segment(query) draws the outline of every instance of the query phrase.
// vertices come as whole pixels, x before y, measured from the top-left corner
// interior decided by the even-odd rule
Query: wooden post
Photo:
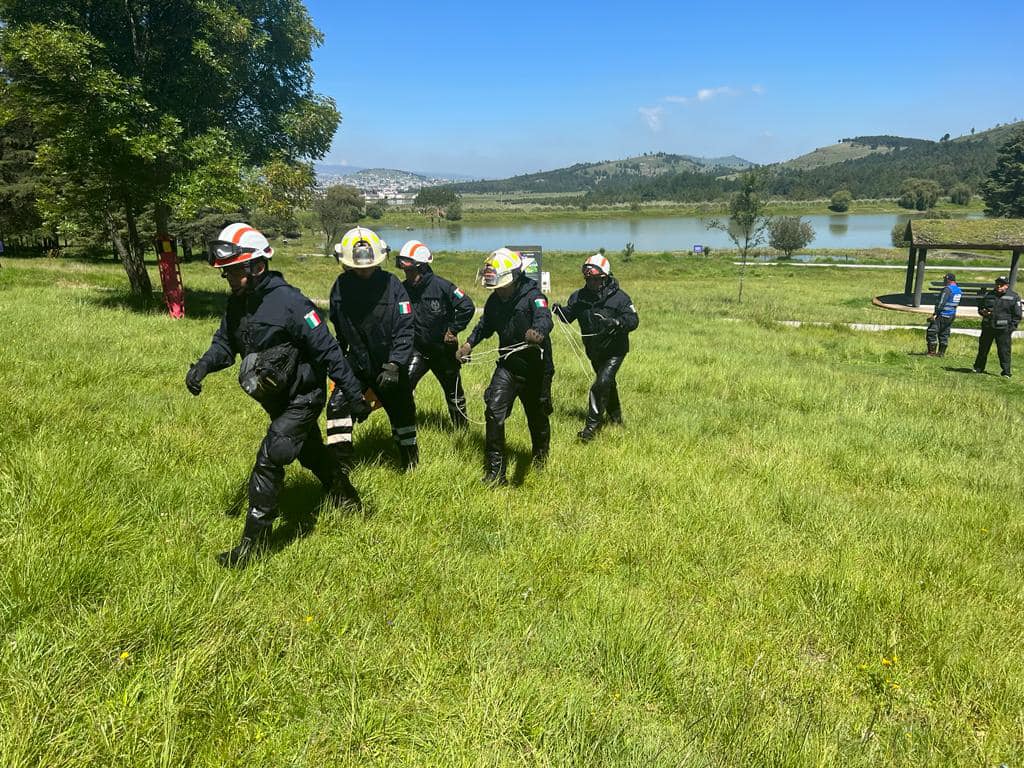
[[[914,271],[916,255],[916,248],[912,245],[909,249],[904,293],[909,296],[913,288],[914,282]]]
[[[1014,290],[1016,285],[1018,269],[1018,264],[1021,253],[1019,250],[1013,250],[1012,255],[1009,277],[1009,289]]]
[[[921,247],[918,251],[917,271],[914,289],[914,297],[912,306],[917,307],[921,306],[923,287],[927,249]]]

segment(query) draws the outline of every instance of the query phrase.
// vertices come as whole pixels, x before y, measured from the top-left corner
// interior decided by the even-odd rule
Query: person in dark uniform
[[[547,412],[542,401],[545,370],[543,349],[553,327],[547,300],[536,282],[522,274],[522,262],[518,253],[501,247],[488,257],[481,272],[481,283],[493,293],[486,302],[482,317],[457,354],[460,360],[468,359],[473,347],[493,335],[498,334],[501,353],[490,383],[484,394],[486,431],[484,483],[494,486],[506,484],[505,423],[517,398],[521,401],[526,415],[532,442],[533,465],[540,467],[546,462],[550,448],[550,426]]]
[[[296,459],[318,477],[333,502],[358,504],[359,496],[349,481],[347,471],[335,461],[321,439],[318,420],[326,400],[325,377],[336,383],[331,402],[333,411],[355,419],[365,418],[371,409],[362,396],[362,390],[342,352],[312,302],[285,281],[280,273],[267,269],[273,251],[264,235],[243,223],[228,225],[210,245],[209,264],[220,269],[232,290],[224,315],[208,350],[190,368],[184,381],[190,393],[199,396],[205,376],[231,366],[238,355],[243,358],[238,382],[266,411],[272,420],[259,449],[248,485],[249,506],[240,544],[217,558],[226,567],[244,567],[256,551],[266,543],[278,512],[278,499],[287,466]]]
[[[962,292],[953,273],[945,273],[944,278],[945,286],[936,304],[935,311],[930,318],[926,331],[927,352],[928,356],[945,356],[951,328],[956,316],[957,309],[961,302]]]
[[[402,248],[395,265],[405,273],[404,287],[412,304],[414,323],[414,349],[408,368],[410,384],[413,390],[428,371],[432,372],[442,387],[453,427],[464,430],[468,425],[467,407],[460,376],[461,365],[454,354],[458,344],[458,334],[467,327],[475,312],[474,303],[461,289],[433,272],[431,266],[433,258],[429,248],[420,241],[410,240]]]
[[[586,353],[597,376],[589,392],[588,411],[584,427],[578,434],[581,441],[588,442],[593,439],[606,415],[610,423],[621,424],[623,420],[616,379],[617,374],[629,349],[629,334],[638,327],[639,319],[631,299],[619,286],[612,274],[609,260],[600,253],[586,259],[582,267],[585,286],[572,294],[565,306],[555,305],[554,312],[564,323],[579,322]]]
[[[1009,281],[1004,277],[996,277],[994,291],[987,293],[983,298],[979,307],[979,313],[982,317],[982,325],[977,356],[972,369],[977,373],[984,373],[991,344],[995,341],[1001,368],[1001,376],[1011,378],[1011,344],[1012,334],[1020,322],[1022,315],[1020,298],[1017,293],[1009,289]]]
[[[342,347],[363,387],[374,392],[388,415],[402,468],[407,471],[415,467],[419,460],[415,406],[408,368],[413,351],[414,326],[412,306],[408,295],[397,277],[379,268],[388,255],[387,245],[371,230],[357,227],[346,233],[335,247],[335,256],[344,268],[332,287],[330,298],[330,318]],[[338,424],[339,435],[351,434],[351,424]],[[329,424],[328,437],[333,434]]]

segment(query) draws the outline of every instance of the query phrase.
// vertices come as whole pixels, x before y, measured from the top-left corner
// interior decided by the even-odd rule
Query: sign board
[[[703,253],[704,249],[704,246],[699,244],[695,244],[694,246],[693,244],[693,253],[698,255]]]
[[[541,290],[545,295],[550,293],[551,289],[551,276],[550,272],[545,271],[541,273]]]
[[[542,261],[542,246],[538,245],[506,245],[505,247],[520,254],[523,264],[523,273],[528,277],[536,281],[540,281],[541,277]]]

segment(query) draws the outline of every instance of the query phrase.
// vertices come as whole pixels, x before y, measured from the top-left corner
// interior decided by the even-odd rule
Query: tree
[[[769,219],[764,214],[766,201],[761,197],[762,175],[757,171],[749,171],[740,177],[740,189],[731,197],[728,221],[712,220],[707,227],[723,231],[735,245],[741,255],[741,267],[739,279],[738,302],[742,302],[743,287],[749,250],[764,242]]]
[[[842,213],[848,210],[853,197],[848,190],[843,189],[837,191],[832,194],[829,209],[835,212]]]
[[[425,187],[419,190],[414,200],[414,206],[421,209],[444,208],[453,203],[458,199],[456,192],[451,187],[445,186],[437,186],[433,187]]]
[[[34,164],[36,153],[37,139],[30,123],[24,119],[16,119],[0,128],[0,240],[6,240],[6,246],[11,246],[11,237],[27,237],[32,243],[44,238],[41,221],[36,203],[36,197],[40,182],[40,175]]]
[[[950,190],[949,199],[952,204],[964,206],[968,205],[972,196],[971,188],[967,185],[962,183],[956,185]]]
[[[381,199],[369,204],[366,208],[366,215],[370,218],[376,220],[380,220],[383,216],[387,208],[387,199]]]
[[[930,179],[907,178],[901,186],[898,204],[904,208],[924,211],[934,207],[941,193],[941,188],[938,183]]]
[[[268,180],[267,165],[323,157],[341,118],[333,102],[312,92],[312,49],[323,41],[300,0],[237,0],[94,0],[88,3],[68,3],[63,0],[4,0],[0,5],[0,77],[6,84],[0,123],[15,117],[30,118],[40,137],[36,163],[47,182],[39,189],[39,210],[47,223],[64,231],[102,227],[113,241],[135,294],[148,294],[151,285],[144,265],[139,220],[151,216],[157,232],[168,232],[172,216],[180,220],[205,210],[235,210],[253,203],[247,179]]]
[[[458,221],[462,219],[462,200],[456,199],[445,208],[444,213],[445,219],[449,221]]]
[[[799,217],[778,217],[769,222],[769,243],[771,247],[784,253],[786,258],[790,258],[793,252],[806,247],[815,237],[815,231],[809,222],[804,221]]]
[[[1018,218],[1024,218],[1024,128],[1021,128],[999,149],[995,167],[981,186],[980,193],[985,202],[985,212],[987,216]]]
[[[320,227],[326,235],[325,253],[329,254],[334,243],[338,242],[344,231],[355,225],[364,214],[365,200],[361,192],[356,187],[338,184],[327,188],[314,199],[313,207],[318,218]]]
[[[312,197],[316,178],[312,163],[289,161],[285,156],[278,156],[252,172],[255,207],[252,216],[254,222],[268,237],[280,234],[295,238],[300,229],[296,214],[297,207],[308,205]]]

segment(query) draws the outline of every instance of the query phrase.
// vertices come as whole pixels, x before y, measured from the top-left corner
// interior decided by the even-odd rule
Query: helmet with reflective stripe
[[[335,258],[343,265],[350,268],[361,268],[377,266],[384,262],[389,251],[386,243],[376,233],[369,229],[360,227],[356,227],[347,231],[340,242],[334,246]]]
[[[582,272],[585,277],[597,277],[595,276],[607,277],[611,277],[611,268],[609,260],[603,254],[597,253],[587,259],[582,266]]]
[[[423,243],[417,240],[410,240],[403,245],[399,254],[396,258],[396,266],[401,269],[411,266],[424,265],[432,263],[432,254],[429,248]]]
[[[491,290],[511,284],[519,275],[522,270],[522,260],[519,253],[505,248],[499,248],[491,253],[480,270],[479,275],[482,286]]]
[[[234,223],[224,228],[219,234],[217,238],[208,244],[208,263],[213,267],[222,268],[251,261],[257,259],[272,259],[273,251],[268,240],[262,233],[245,223]]]

